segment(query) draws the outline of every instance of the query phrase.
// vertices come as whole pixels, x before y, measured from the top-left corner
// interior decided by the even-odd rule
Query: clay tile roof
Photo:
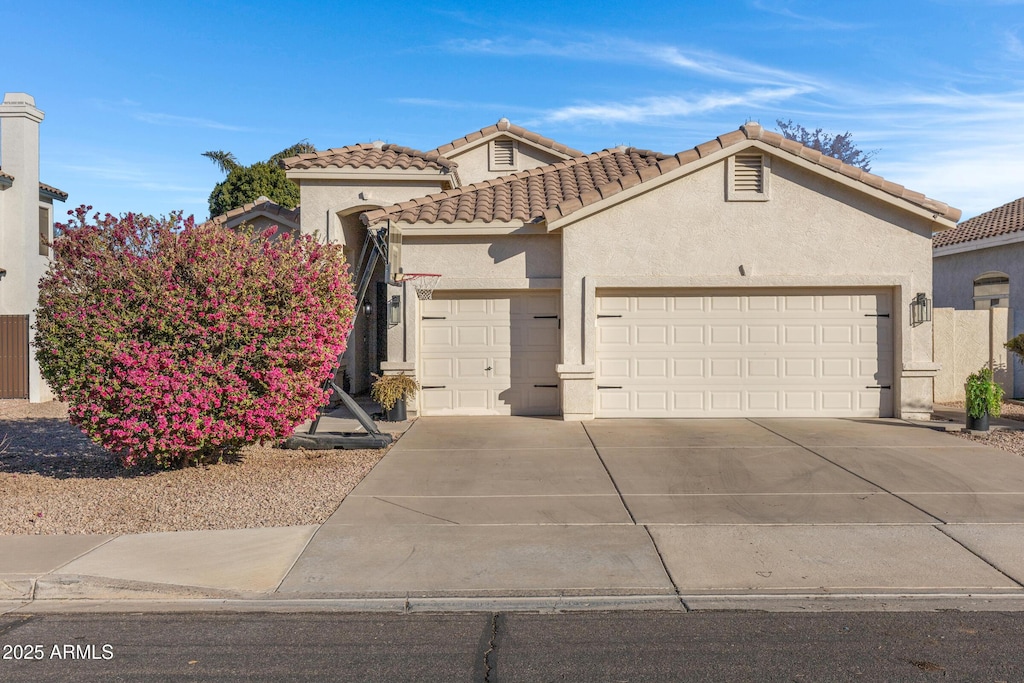
[[[364,213],[361,220],[368,225],[387,219],[400,222],[449,223],[460,221],[482,222],[519,220],[525,223],[542,219],[551,222],[638,184],[649,181],[714,153],[755,140],[800,157],[823,168],[852,178],[952,221],[960,219],[961,211],[833,158],[818,154],[776,133],[765,131],[758,123],[747,123],[738,130],[718,137],[672,156],[633,148],[619,148],[582,156],[400,204]]]
[[[298,224],[300,217],[300,208],[289,209],[262,196],[257,202],[247,203],[242,206],[231,210],[224,214],[210,218],[205,224],[223,225],[233,219],[249,213],[259,211],[279,217],[294,224]]]
[[[583,152],[566,146],[551,139],[540,135],[534,132],[511,123],[506,118],[502,118],[497,123],[441,146],[432,151],[441,154],[445,154],[495,133],[506,132],[529,141],[540,147],[545,147],[558,153],[572,157],[579,157],[584,156]]]
[[[297,169],[330,168],[409,169],[434,169],[446,173],[454,170],[457,165],[444,157],[436,151],[424,152],[399,145],[383,143],[361,143],[359,144],[289,157],[280,162],[282,168],[289,170]]]
[[[764,130],[758,123],[748,123],[740,128],[747,139],[760,141],[771,146],[796,155],[818,165],[867,184],[891,195],[923,208],[951,221],[956,222],[961,216],[963,212],[944,203],[927,197],[920,193],[912,191],[854,166],[843,163],[831,157],[816,154],[794,141],[789,140],[777,133]],[[723,136],[718,140],[725,140],[727,136]]]
[[[56,188],[40,182],[38,187],[41,191],[53,196],[61,201],[65,201],[68,197],[68,193],[65,192]],[[0,178],[9,183],[15,180],[14,176],[1,170],[0,168]]]
[[[641,170],[653,167],[673,158],[660,153],[632,148],[618,148],[581,156],[506,176],[489,180],[364,213],[361,218],[367,226],[385,220],[409,223],[502,222],[520,221],[527,223],[552,216],[564,215],[640,182],[639,178],[619,183],[623,177],[637,176]]]
[[[933,247],[940,247],[1024,231],[1024,197],[1018,199],[962,222],[954,229],[937,233],[933,238]]]
[[[61,201],[65,201],[68,197],[68,193],[44,183],[40,182],[39,185],[40,190],[53,196]]]

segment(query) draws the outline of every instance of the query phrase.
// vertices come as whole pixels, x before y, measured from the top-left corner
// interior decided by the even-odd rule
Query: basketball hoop
[[[428,300],[432,299],[432,293],[441,275],[440,274],[420,273],[403,273],[401,276],[401,282],[408,282],[412,285],[416,292],[417,296],[420,300]]]

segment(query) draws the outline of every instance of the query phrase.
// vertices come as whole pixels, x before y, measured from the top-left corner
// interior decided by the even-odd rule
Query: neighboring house
[[[993,308],[1009,308],[1007,338],[1024,333],[1024,197],[960,223],[955,229],[939,233],[933,239],[934,306],[965,310],[983,310]],[[1013,374],[1013,396],[1024,396],[1024,374],[1018,364],[1011,362],[1007,370]]]
[[[48,267],[54,220],[54,201],[66,201],[68,194],[39,181],[39,126],[45,114],[36,108],[34,98],[24,93],[6,93],[0,107],[0,398],[27,398],[33,402],[52,400],[53,394],[42,378],[30,344],[30,330],[35,321],[34,311],[38,301],[38,283]]]
[[[955,227],[960,211],[750,124],[674,156],[626,147],[584,155],[504,121],[426,153],[390,145],[357,146],[286,159],[283,164],[302,192],[302,233],[317,231],[345,244],[352,261],[372,229],[401,230],[403,272],[435,272],[443,275],[431,301],[418,301],[410,285],[392,286],[379,275],[373,313],[353,335],[347,367],[357,391],[368,368],[415,373],[423,386],[418,414],[557,414],[568,420],[614,417],[928,416],[935,373],[930,323],[911,324],[911,303],[919,293],[931,297],[931,239],[934,232]],[[391,324],[375,313],[400,294],[403,321]]]
[[[299,207],[291,209],[278,204],[265,196],[261,196],[255,202],[247,203],[224,214],[209,219],[207,223],[234,228],[244,224],[249,226],[258,232],[274,226],[279,227],[278,236],[286,232],[295,235],[300,233],[300,211]]]

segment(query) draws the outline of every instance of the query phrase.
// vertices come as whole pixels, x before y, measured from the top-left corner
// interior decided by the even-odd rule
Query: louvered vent
[[[736,155],[734,165],[734,177],[733,181],[735,191],[742,193],[748,192],[761,194],[764,190],[764,168],[762,155]]]
[[[515,142],[510,139],[499,139],[492,142],[491,155],[491,166],[492,170],[507,169],[516,169],[515,146]]]

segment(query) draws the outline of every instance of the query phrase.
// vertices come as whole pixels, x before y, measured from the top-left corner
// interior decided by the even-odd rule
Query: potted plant
[[[383,376],[371,373],[375,379],[371,387],[371,398],[379,404],[385,413],[385,419],[389,421],[403,421],[407,420],[406,405],[407,399],[415,394],[420,388],[419,384],[414,377],[403,373]]]
[[[1004,391],[993,379],[993,374],[990,368],[982,367],[979,371],[968,376],[965,386],[966,396],[966,425],[969,430],[985,431],[989,430],[989,416],[998,417],[1001,412],[1001,407]]]

